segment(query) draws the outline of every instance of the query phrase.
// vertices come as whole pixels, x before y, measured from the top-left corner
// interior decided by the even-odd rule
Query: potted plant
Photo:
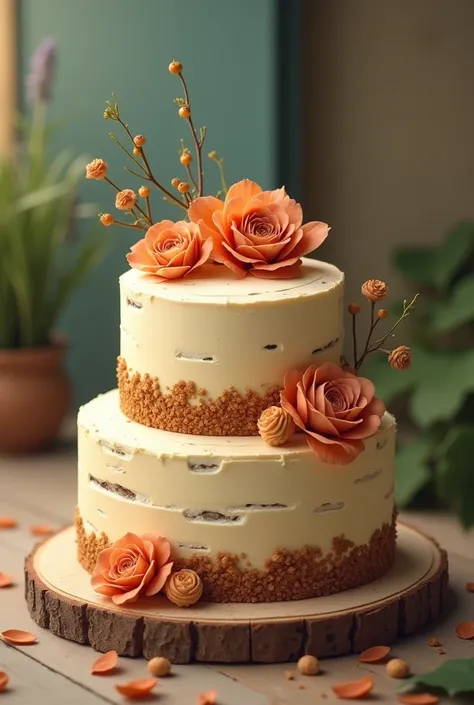
[[[77,217],[92,215],[92,207],[77,202],[77,188],[82,176],[85,159],[72,158],[66,151],[51,158],[46,147],[50,130],[47,121],[47,102],[50,95],[55,58],[55,46],[53,40],[45,40],[34,54],[27,84],[31,116],[20,118],[18,143],[8,157],[4,155],[0,163],[0,452],[22,452],[35,450],[47,445],[54,439],[70,405],[71,387],[63,365],[66,342],[56,334],[55,329],[59,315],[71,294],[98,259],[104,243],[88,240],[74,243],[70,234]]]

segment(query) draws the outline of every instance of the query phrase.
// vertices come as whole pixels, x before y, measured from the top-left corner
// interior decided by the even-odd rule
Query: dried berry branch
[[[221,192],[220,190],[219,195],[222,193],[225,197],[228,192],[228,187],[226,182],[224,166],[224,159],[218,155],[216,151],[212,150],[208,155],[208,158],[216,163],[218,167],[220,175],[221,185]]]
[[[403,302],[403,310],[401,315],[394,325],[390,329],[384,336],[375,341],[375,347],[368,350],[368,354],[374,352],[380,349],[389,336],[391,336],[400,323],[408,316],[410,312],[414,307],[419,294],[417,293],[409,303],[405,299]]]
[[[173,62],[170,66],[170,72],[177,74],[181,82],[184,94],[184,103],[179,109],[178,114],[188,122],[195,147],[196,152],[198,176],[197,195],[199,197],[203,195],[203,175],[202,152],[202,148],[205,137],[205,131],[201,130],[201,137],[199,138],[195,129],[191,112],[191,105],[188,88],[182,72],[182,65],[177,62]],[[178,64],[179,70],[172,70],[171,67]]]
[[[184,144],[184,140],[181,139],[180,158],[180,162],[184,167],[187,173],[188,177],[190,181],[193,185],[196,196],[198,192],[198,185],[193,174],[191,166],[193,159],[190,151]]]
[[[377,351],[387,354],[390,365],[396,369],[405,369],[411,365],[411,352],[407,346],[400,346],[392,350],[386,350],[381,347],[389,337],[394,335],[394,331],[409,314],[416,302],[418,295],[417,293],[410,302],[404,301],[402,314],[386,333],[376,340],[372,341],[373,334],[379,322],[388,316],[388,310],[383,308],[376,310],[376,305],[388,294],[388,288],[385,283],[379,280],[369,280],[362,285],[362,293],[371,305],[370,322],[370,327],[362,355],[358,356],[356,317],[360,311],[360,306],[356,303],[349,304],[348,310],[352,317],[353,359],[353,366],[357,373],[367,356]]]
[[[174,201],[181,207],[187,209],[187,206],[185,202],[178,199],[159,182],[155,177],[152,171],[144,150],[143,146],[145,142],[145,138],[141,136],[133,137],[133,136],[127,124],[121,119],[119,114],[117,119],[131,140],[134,146],[134,148],[141,157],[145,166],[144,170],[147,178],[161,191],[169,198]],[[138,163],[142,169],[144,167],[138,162]],[[132,158],[136,163],[137,161],[133,157]]]
[[[140,219],[135,210],[136,209],[143,215],[145,219],[149,220],[149,225],[152,225],[152,222],[138,204],[135,204],[134,208],[131,208],[130,211],[133,215],[136,221]],[[121,192],[121,189],[107,176],[103,179],[108,183],[119,193]]]

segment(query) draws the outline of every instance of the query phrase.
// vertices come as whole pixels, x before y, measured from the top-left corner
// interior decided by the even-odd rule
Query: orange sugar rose
[[[239,277],[244,277],[248,273],[261,278],[292,278],[298,275],[301,263],[300,258],[318,248],[326,238],[329,228],[327,224],[320,222],[312,222],[302,225],[303,215],[301,205],[288,196],[284,188],[265,192],[253,181],[245,179],[230,187],[224,202],[212,196],[196,198],[191,204],[188,211],[190,220],[199,225],[203,237],[211,239],[214,247],[213,258],[227,266]]]
[[[346,465],[356,458],[364,449],[363,439],[372,436],[378,429],[385,410],[383,402],[374,395],[374,385],[370,380],[357,376],[353,372],[331,363],[325,363],[318,367],[312,366],[303,371],[295,370],[286,375],[281,396],[281,406],[293,419],[297,428],[306,433],[308,445],[323,462],[341,465]]]
[[[129,264],[133,267],[156,277],[157,281],[166,281],[181,278],[188,275],[207,261],[211,255],[212,247],[212,241],[203,239],[197,224],[184,221],[173,222],[165,219],[149,228],[144,238],[134,245],[127,257]]]
[[[110,598],[117,605],[121,605],[127,602],[134,602],[140,595],[153,596],[162,590],[171,572],[173,564],[170,560],[170,544],[165,538],[147,534],[140,536],[128,532],[124,537],[118,540],[109,548],[102,551],[99,555],[91,579],[91,584],[95,591]]]

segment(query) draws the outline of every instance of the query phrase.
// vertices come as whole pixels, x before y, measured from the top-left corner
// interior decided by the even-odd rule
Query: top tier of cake
[[[343,340],[342,313],[343,275],[335,266],[315,260],[304,259],[300,277],[291,280],[261,279],[251,276],[237,280],[227,268],[216,264],[203,266],[194,276],[167,283],[160,283],[136,270],[130,270],[120,278],[121,300],[121,345],[118,372],[121,408],[128,417],[140,423],[165,430],[190,434],[224,436],[244,436],[257,434],[257,421],[262,410],[277,402],[286,371],[328,361],[340,362]]]

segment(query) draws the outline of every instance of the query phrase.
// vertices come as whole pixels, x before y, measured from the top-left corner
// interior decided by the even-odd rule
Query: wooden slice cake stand
[[[26,596],[31,615],[37,624],[64,638],[90,646],[102,652],[114,649],[123,656],[151,658],[156,655],[167,656],[173,663],[208,662],[252,662],[269,663],[295,661],[305,653],[326,657],[355,653],[377,644],[392,644],[398,636],[409,635],[440,614],[446,601],[448,571],[446,554],[434,541],[407,525],[399,524],[398,550],[395,565],[389,573],[369,585],[330,596],[291,602],[248,604],[201,603],[186,609],[175,607],[162,597],[150,598],[120,609],[91,589],[89,574],[77,563],[74,527],[66,528],[37,547],[26,560]]]

